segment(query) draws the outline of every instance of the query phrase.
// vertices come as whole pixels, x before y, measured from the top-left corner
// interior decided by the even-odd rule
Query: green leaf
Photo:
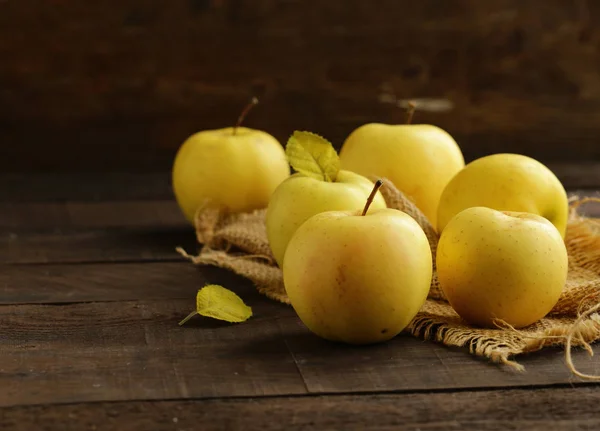
[[[286,155],[289,162],[293,169],[303,175],[311,177],[320,180],[331,182],[335,181],[340,168],[339,156],[330,142],[318,135],[310,132],[302,131],[295,131],[288,141],[286,147]]]
[[[234,323],[244,322],[252,316],[252,309],[244,303],[242,299],[233,292],[219,285],[207,285],[199,290],[196,297],[196,310],[181,321],[179,325],[186,323],[189,319],[198,314],[203,316]]]

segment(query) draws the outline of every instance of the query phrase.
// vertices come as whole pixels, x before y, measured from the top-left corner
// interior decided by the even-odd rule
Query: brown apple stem
[[[414,114],[416,107],[415,103],[411,101],[408,102],[407,113],[406,124],[411,124]]]
[[[383,184],[383,182],[380,178],[379,180],[377,180],[368,198],[367,199],[365,206],[362,213],[362,216],[365,216],[371,204],[374,199],[376,194]]]
[[[236,124],[233,129],[233,135],[237,135],[237,129],[240,127],[246,116],[253,107],[259,103],[259,102],[258,98],[254,97],[253,97],[250,102],[245,107],[238,118]]]

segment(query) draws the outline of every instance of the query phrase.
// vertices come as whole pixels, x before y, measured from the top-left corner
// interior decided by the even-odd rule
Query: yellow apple
[[[464,167],[464,159],[459,147],[452,137],[441,128],[431,125],[406,124],[394,125],[371,123],[359,127],[348,136],[340,151],[341,168],[353,171],[365,176],[387,177],[401,191],[414,202],[434,226],[436,225],[437,210],[439,199],[445,186],[456,173]]]
[[[314,215],[322,212],[336,210],[357,210],[362,209],[373,187],[373,182],[358,174],[340,169],[334,182],[320,180],[297,173],[291,176],[280,184],[274,192],[268,205],[266,217],[266,227],[268,240],[273,254],[277,263],[281,268],[288,243],[297,228],[309,218]],[[378,191],[370,210],[386,208],[386,202]]]
[[[414,219],[401,211],[384,208],[361,215],[361,211],[328,211],[313,216],[300,226],[291,239],[283,263],[284,284],[292,306],[302,321],[312,332],[325,339],[353,344],[368,344],[386,341],[400,333],[411,321],[425,302],[430,286],[432,275],[432,255],[426,235]]]
[[[522,212],[502,212],[484,207],[472,207],[462,211],[450,220],[440,237],[436,257],[437,271],[440,285],[448,300],[457,313],[468,322],[483,326],[493,326],[495,319],[500,319],[516,327],[522,327],[532,324],[546,315],[557,302],[566,282],[568,262],[567,250],[559,232],[553,224],[541,216]]]
[[[443,191],[438,210],[438,232],[442,232],[449,220],[462,210],[474,206],[483,206],[502,211],[528,212],[542,216],[554,224],[564,238],[568,215],[568,200],[566,192],[558,178],[545,165],[534,159],[523,155],[502,153],[483,157],[469,163],[465,168],[455,175]]]
[[[249,108],[247,107],[240,117],[235,127],[201,131],[190,136],[182,145],[177,152],[172,170],[172,185],[177,202],[187,219],[192,223],[198,208],[206,206],[223,208],[232,212],[243,212],[266,207],[275,188],[290,175],[290,168],[285,156],[285,152],[281,144],[271,135],[263,131],[238,126]]]

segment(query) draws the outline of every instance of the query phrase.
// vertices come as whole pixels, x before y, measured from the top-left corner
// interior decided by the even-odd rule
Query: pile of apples
[[[430,287],[435,263],[439,284],[453,309],[471,325],[490,327],[503,322],[518,328],[531,325],[549,313],[558,300],[567,278],[568,257],[564,241],[569,208],[567,195],[560,181],[545,165],[529,157],[516,154],[492,154],[465,165],[461,150],[453,138],[438,126],[418,124],[366,124],[350,133],[338,154],[326,140],[309,132],[294,132],[285,148],[265,131],[241,127],[242,115],[235,127],[198,132],[186,140],[177,153],[173,169],[173,187],[179,206],[191,222],[197,210],[209,206],[244,212],[267,207],[266,224],[268,240],[276,262],[283,271],[285,289],[298,316],[311,331],[325,339],[355,344],[365,344],[390,340],[406,327],[425,303]],[[387,178],[418,207],[441,236],[434,256],[424,230],[412,217],[399,210],[388,208],[378,189],[382,181],[372,182],[370,177]],[[296,172],[290,175],[290,163]]]

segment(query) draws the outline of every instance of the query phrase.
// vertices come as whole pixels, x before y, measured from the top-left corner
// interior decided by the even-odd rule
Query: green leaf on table
[[[286,147],[286,154],[288,161],[295,171],[299,172],[300,174],[324,181],[333,182],[336,180],[340,167],[339,157],[335,149],[331,143],[324,138],[314,133],[303,131],[295,131],[288,140]]]
[[[182,325],[196,315],[199,315],[225,321],[232,323],[237,323],[247,321],[252,315],[252,311],[251,307],[247,306],[240,297],[233,292],[219,285],[207,285],[198,291],[196,298],[196,310],[181,321],[178,325]]]

